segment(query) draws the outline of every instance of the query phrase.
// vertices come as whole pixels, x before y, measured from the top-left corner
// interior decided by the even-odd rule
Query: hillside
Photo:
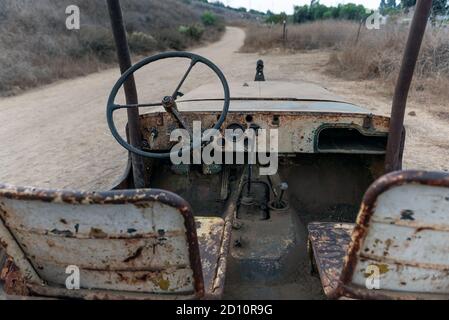
[[[106,3],[106,0],[38,0],[1,0],[0,8],[0,95],[13,95],[25,89],[61,79],[84,75],[103,69],[115,62],[115,52]],[[125,0],[122,4],[129,37],[130,46],[133,54],[139,55],[168,49],[181,50],[200,43],[218,40],[224,31],[224,18],[239,19],[238,14],[225,9],[219,12],[213,6],[195,1],[179,0]],[[67,30],[65,8],[70,5],[77,5],[80,9],[81,30]],[[207,10],[214,11],[212,23],[202,23],[202,17]]]

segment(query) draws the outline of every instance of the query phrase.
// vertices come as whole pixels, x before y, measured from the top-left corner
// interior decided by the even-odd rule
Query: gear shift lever
[[[273,210],[281,211],[289,209],[288,208],[288,202],[287,202],[283,200],[285,193],[288,189],[288,184],[285,182],[283,182],[279,184],[278,187],[280,191],[277,195],[276,193],[276,199],[270,204],[270,208]]]

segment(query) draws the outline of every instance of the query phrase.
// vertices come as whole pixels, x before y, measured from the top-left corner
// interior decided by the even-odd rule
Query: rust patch
[[[139,284],[139,283],[151,281],[154,285],[158,287],[162,290],[164,291],[168,291],[170,287],[170,281],[166,279],[164,279],[160,272],[146,272],[140,274],[134,275],[130,277],[128,277],[122,274],[123,273],[118,273],[119,279],[122,282],[130,284]]]
[[[387,239],[385,242],[386,247],[385,248],[384,252],[383,253],[384,256],[387,256],[389,253],[390,248],[393,243],[394,242],[390,239]]]
[[[108,235],[102,230],[98,228],[91,228],[89,235],[91,238],[98,239],[104,239],[108,237]]]
[[[66,237],[72,237],[73,235],[73,233],[69,230],[60,230],[54,229],[49,232],[55,235]]]
[[[324,223],[312,223],[308,225],[309,235],[309,242],[311,246],[313,256],[315,257],[318,270],[325,294],[330,297],[338,286],[338,282],[343,266],[344,261],[351,238],[351,234],[355,225],[351,224],[329,223],[322,222]]]
[[[7,249],[8,245],[6,242],[1,239],[0,240],[0,245],[5,249]]]
[[[416,229],[415,234],[426,230],[435,230],[435,228],[433,227],[420,227]]]
[[[127,263],[128,263],[134,260],[135,260],[141,256],[143,251],[144,247],[139,247],[134,254],[127,258],[122,262]]]
[[[151,207],[150,203],[146,202],[142,202],[140,203],[136,203],[134,204],[137,208],[142,209],[146,209]]]
[[[412,216],[414,216],[414,212],[411,210],[402,210],[401,213],[401,220],[408,220],[413,221],[416,219]]]
[[[1,273],[0,277],[4,282],[4,287],[5,293],[9,295],[24,296],[29,296],[30,292],[26,284],[25,280],[11,258],[9,258],[6,263]]]
[[[385,274],[389,272],[389,268],[388,265],[384,264],[373,264],[370,266],[374,266],[378,268],[380,275]],[[364,273],[364,277],[367,278],[373,275],[371,274],[373,273]]]
[[[47,243],[49,247],[54,247],[55,246],[55,242],[51,240],[47,240]]]
[[[4,219],[9,219],[10,217],[8,212],[3,208],[4,206],[4,205],[3,203],[0,207],[0,212],[2,215]]]
[[[165,291],[167,291],[168,290],[170,286],[170,282],[169,281],[164,279],[160,279],[158,284],[161,289]]]
[[[151,202],[157,201],[176,208],[182,213],[191,212],[190,205],[183,199],[179,196],[171,192],[157,189],[123,190],[119,190],[104,192],[83,192],[64,190],[49,190],[27,187],[17,187],[10,185],[6,185],[0,184],[0,198],[3,197],[10,199],[23,200],[35,200],[50,203],[64,203],[80,205],[93,204],[136,204],[141,207],[147,207],[151,206]]]

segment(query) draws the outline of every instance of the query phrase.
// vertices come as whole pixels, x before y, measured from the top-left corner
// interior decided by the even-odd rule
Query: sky
[[[220,0],[225,4],[236,8],[241,7],[245,7],[248,9],[253,9],[265,12],[269,10],[276,13],[285,12],[289,14],[293,14],[293,5],[299,5],[310,4],[310,0]],[[328,6],[332,5],[336,6],[340,3],[351,3],[362,4],[366,7],[372,9],[377,9],[381,0],[320,0],[320,3]]]

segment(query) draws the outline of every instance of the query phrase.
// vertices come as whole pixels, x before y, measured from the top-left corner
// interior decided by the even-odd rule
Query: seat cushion
[[[327,296],[332,296],[332,294],[337,288],[344,261],[351,239],[351,235],[354,228],[355,224],[337,223],[317,222],[309,224],[308,228],[309,234],[309,244],[312,250],[323,288],[324,292]]]
[[[206,298],[212,296],[216,288],[214,283],[217,275],[217,270],[220,258],[222,243],[224,228],[224,220],[220,218],[211,217],[196,217],[195,219],[197,226],[197,233],[200,253],[202,266]],[[225,284],[219,284],[219,286],[223,286]]]

